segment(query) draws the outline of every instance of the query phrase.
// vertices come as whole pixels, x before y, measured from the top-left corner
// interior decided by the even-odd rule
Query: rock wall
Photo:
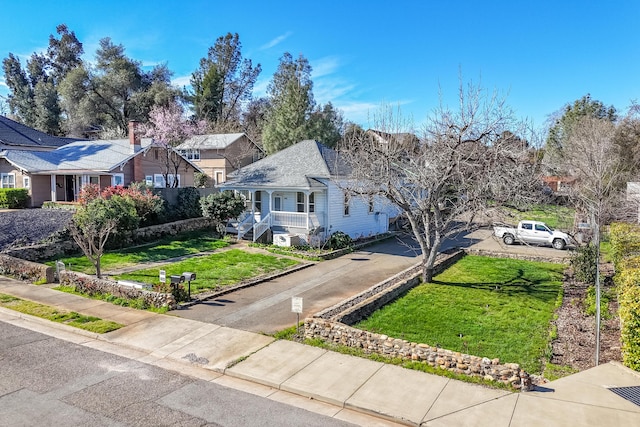
[[[50,283],[54,281],[54,268],[41,264],[22,259],[16,258],[6,254],[0,254],[0,274],[10,276],[22,280],[26,280],[30,282],[39,284],[44,283]]]
[[[37,261],[52,259],[82,252],[73,240],[68,241],[56,242],[6,249],[3,253],[14,257],[36,262]],[[157,240],[165,236],[175,235],[180,233],[213,228],[213,224],[211,220],[204,218],[195,218],[141,228],[135,231],[133,237],[134,241],[148,241]]]
[[[177,307],[176,300],[172,294],[149,291],[132,287],[120,285],[116,282],[105,279],[99,279],[95,277],[75,272],[65,271],[60,273],[60,284],[64,286],[73,286],[80,292],[92,295],[97,293],[110,294],[120,298],[133,299],[142,298],[148,306],[158,308],[166,307],[171,310]]]
[[[368,354],[375,353],[391,358],[398,358],[425,363],[431,366],[458,374],[482,378],[486,380],[499,382],[513,386],[514,388],[527,390],[531,388],[531,380],[528,374],[517,364],[510,363],[500,364],[499,359],[491,359],[479,357],[430,346],[426,344],[415,343],[361,330],[333,321],[317,318],[307,318],[305,322],[305,338],[318,338],[339,345],[357,348]]]

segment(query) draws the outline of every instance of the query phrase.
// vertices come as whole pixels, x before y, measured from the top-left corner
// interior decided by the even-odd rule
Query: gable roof
[[[101,172],[108,173],[124,164],[137,155],[145,152],[153,146],[152,139],[142,138],[141,143],[141,149],[135,153],[132,152],[129,139],[105,140],[96,140],[92,141],[84,140],[67,144],[52,151],[10,150],[0,151],[0,156],[19,168],[30,173],[52,173],[64,171],[77,173],[82,172]],[[185,159],[196,170],[201,171],[198,167]]]
[[[214,134],[196,135],[186,139],[187,140],[175,148],[179,150],[190,149],[198,149],[202,150],[209,149],[224,149],[243,137],[243,136],[247,136],[243,133],[230,133],[226,134]]]
[[[50,149],[59,147],[78,140],[78,138],[65,138],[52,136],[22,124],[0,115],[0,145],[6,147],[10,146],[18,149],[23,148],[38,149],[36,148],[46,149]]]
[[[318,179],[328,179],[334,176],[345,176],[348,171],[346,167],[340,160],[337,152],[314,140],[304,140],[231,173],[226,182],[221,185],[222,188],[249,188],[258,187],[281,188],[308,188],[324,186]]]

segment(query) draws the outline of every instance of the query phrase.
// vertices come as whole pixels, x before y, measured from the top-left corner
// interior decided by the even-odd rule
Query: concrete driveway
[[[332,260],[324,261],[303,270],[213,299],[170,313],[176,316],[253,332],[270,334],[294,325],[297,320],[297,315],[291,311],[291,297],[303,297],[303,311],[300,315],[301,320],[369,288],[379,282],[419,262],[419,253],[413,240],[406,235],[403,239],[393,238]],[[469,247],[487,251],[513,253],[552,258],[569,255],[569,251],[560,251],[550,248],[520,245],[506,246],[498,239],[493,238],[491,230],[481,229],[470,233],[463,233],[447,240],[442,246],[442,251],[454,247]]]

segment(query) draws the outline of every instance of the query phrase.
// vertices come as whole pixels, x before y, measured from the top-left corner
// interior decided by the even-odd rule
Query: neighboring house
[[[546,176],[541,179],[547,188],[548,187],[553,193],[558,194],[568,194],[573,187],[576,181],[576,177],[566,176]]]
[[[78,138],[71,138],[55,137],[34,129],[3,116],[0,116],[0,151],[7,150],[23,150],[50,151],[72,142],[79,140]]]
[[[83,140],[70,143],[50,151],[16,150],[0,150],[0,187],[28,188],[32,207],[41,206],[45,201],[64,202],[76,201],[81,188],[88,184],[97,184],[102,188],[114,185],[126,186],[133,182],[143,182],[152,187],[165,187],[166,161],[167,153],[166,149],[153,143],[150,139],[141,139],[135,133],[135,122],[130,122],[129,139],[107,140]],[[171,149],[171,154],[180,159],[179,171],[166,175],[169,180],[176,180],[179,187],[194,186],[194,173],[200,169]]]
[[[396,217],[400,210],[381,197],[366,198],[349,194],[344,188],[349,186],[349,170],[340,160],[337,152],[314,140],[305,140],[240,169],[229,176],[227,181],[219,187],[223,190],[234,190],[244,195],[247,201],[247,211],[237,225],[239,239],[248,232],[254,241],[260,239],[269,240],[270,233],[274,243],[283,245],[302,244],[319,244],[335,232],[341,231],[353,238],[367,237],[388,231],[390,218]]]
[[[197,135],[190,138],[176,148],[183,156],[197,165],[207,176],[215,186],[225,182],[229,173],[258,160],[263,157],[263,151],[243,133],[232,133],[230,134],[219,134]]]

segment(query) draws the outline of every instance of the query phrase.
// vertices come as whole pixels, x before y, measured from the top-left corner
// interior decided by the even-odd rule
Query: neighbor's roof
[[[337,152],[314,140],[306,140],[300,142],[229,174],[227,181],[220,186],[224,188],[253,188],[257,187],[282,188],[303,188],[324,187],[322,183],[316,179],[321,178],[327,179],[336,176],[345,176],[349,170],[340,160]]]
[[[52,136],[22,124],[0,115],[0,145],[16,147],[17,150],[22,147],[35,148],[45,148],[49,149],[59,147],[70,143],[79,140],[78,138],[67,138]]]
[[[202,150],[207,149],[224,149],[244,136],[247,136],[243,133],[231,133],[227,134],[216,134],[196,135],[186,139],[184,143],[175,148],[179,150],[190,149],[198,149]]]
[[[108,172],[131,159],[134,155],[131,150],[129,139],[120,139],[116,140],[95,140],[91,141],[85,140],[70,143],[51,151],[11,150],[0,151],[0,156],[21,169],[31,173],[51,173],[63,171],[73,172],[82,171]],[[151,144],[151,139],[142,138],[141,145],[143,150],[148,148]]]

